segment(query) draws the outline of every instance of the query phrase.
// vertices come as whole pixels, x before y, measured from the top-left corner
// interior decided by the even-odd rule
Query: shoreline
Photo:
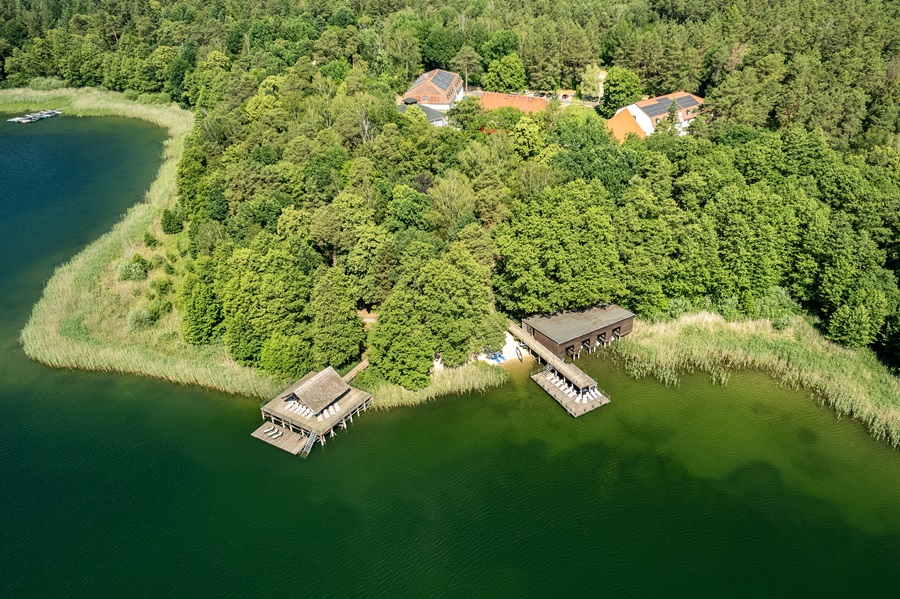
[[[131,207],[111,229],[54,270],[19,337],[27,356],[50,367],[127,373],[267,400],[289,383],[239,365],[229,358],[221,345],[192,347],[178,341],[178,314],[169,314],[160,324],[160,329],[128,342],[105,339],[99,323],[106,323],[101,304],[116,294],[108,288],[111,273],[124,248],[139,246],[141,237],[148,230],[157,231],[162,210],[177,203],[175,175],[184,140],[193,127],[193,114],[174,105],[165,106],[141,104],[125,99],[122,94],[91,89],[33,90],[0,90],[0,111],[28,111],[51,103],[71,116],[118,116],[141,119],[168,130],[162,163],[143,200]],[[775,331],[768,321],[727,322],[717,315],[700,312],[662,323],[636,322],[635,332],[615,345],[610,354],[615,363],[635,378],[651,376],[668,385],[677,385],[679,373],[701,370],[710,374],[713,383],[726,384],[729,370],[761,370],[791,387],[809,390],[840,417],[849,416],[863,423],[874,438],[887,441],[894,448],[900,447],[900,381],[868,350],[850,350],[830,342],[800,317],[783,331]],[[378,409],[421,404],[441,396],[486,390],[504,384],[510,374],[502,365],[473,362],[457,369],[434,371],[430,387],[412,392],[380,381],[371,381]],[[177,247],[177,235],[163,247]]]
[[[900,448],[900,379],[891,373],[870,350],[853,350],[838,345],[826,339],[809,323],[797,316],[789,327],[779,331],[774,329],[768,320],[726,321],[720,316],[706,311],[683,316],[673,321],[652,324],[637,320],[632,334],[616,344],[610,353],[614,363],[635,378],[652,377],[667,385],[677,385],[680,373],[702,371],[709,374],[713,383],[725,385],[731,370],[755,370],[765,372],[791,388],[809,390],[822,404],[831,408],[838,418],[848,416],[862,423],[874,439],[885,441],[894,448]]]
[[[147,121],[168,130],[162,162],[142,201],[132,206],[113,227],[54,270],[20,335],[20,342],[28,357],[51,367],[132,374],[259,399],[270,399],[290,383],[238,364],[229,357],[221,344],[209,346],[190,346],[178,341],[179,321],[176,314],[168,314],[159,324],[161,331],[151,331],[131,342],[104,339],[103,327],[91,326],[103,322],[109,329],[108,314],[103,314],[103,302],[116,295],[109,277],[124,248],[140,247],[143,233],[151,229],[159,234],[158,222],[163,209],[173,207],[177,201],[175,174],[183,149],[184,140],[193,127],[193,114],[174,105],[165,106],[142,104],[128,100],[120,93],[89,89],[32,90],[20,89],[0,90],[0,111],[18,112],[36,109],[47,103],[63,109],[67,116],[119,116]],[[508,379],[508,372],[500,366],[482,368],[469,364],[435,373],[428,388],[412,391],[384,383],[376,383],[375,407],[379,409],[416,405],[446,395],[466,393],[498,386]],[[162,247],[175,247],[179,236],[174,234]]]
[[[193,114],[172,104],[167,106],[142,104],[125,99],[123,94],[92,89],[67,89],[42,91],[21,89],[0,90],[0,111],[18,111],[39,108],[44,104],[52,104],[69,116],[117,116],[147,121],[166,130],[169,136],[164,143],[163,159],[153,181],[141,201],[131,207],[113,227],[54,270],[20,335],[20,341],[27,356],[50,367],[127,373],[253,397],[264,397],[281,390],[281,382],[239,365],[228,358],[221,347],[202,348],[182,347],[175,353],[165,352],[141,342],[117,343],[102,338],[102,331],[91,330],[90,321],[103,322],[98,317],[104,297],[103,281],[125,248],[138,245],[143,234],[155,227],[164,208],[174,206],[177,201],[175,174],[183,149],[184,140],[193,127]],[[169,323],[170,330],[178,323]]]

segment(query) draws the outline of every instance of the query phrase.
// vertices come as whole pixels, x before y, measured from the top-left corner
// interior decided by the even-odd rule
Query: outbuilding
[[[583,351],[606,345],[632,332],[635,315],[629,311],[615,304],[602,304],[597,306],[575,311],[568,311],[550,315],[536,315],[522,320],[523,329],[542,345],[562,359],[567,355],[575,358]]]

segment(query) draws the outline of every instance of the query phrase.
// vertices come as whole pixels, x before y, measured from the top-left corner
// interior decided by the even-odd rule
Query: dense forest
[[[282,375],[300,375],[315,364],[348,364],[366,348],[377,375],[411,388],[426,385],[433,359],[461,365],[475,352],[501,344],[506,317],[616,301],[647,318],[666,318],[699,309],[771,319],[776,326],[799,310],[818,317],[825,335],[850,347],[871,346],[890,357],[900,348],[900,240],[900,16],[895,2],[845,0],[546,2],[523,0],[432,3],[397,0],[351,3],[312,1],[20,1],[0,3],[0,67],[4,86],[103,86],[146,102],[177,102],[194,110],[197,120],[178,171],[179,205],[162,216],[166,235],[187,237],[190,267],[172,291],[188,344],[223,343],[234,360]],[[635,77],[643,95],[685,90],[707,97],[705,112],[684,138],[669,130],[620,145],[608,137],[602,115],[617,106],[559,106],[529,116],[510,108],[486,112],[470,97],[450,110],[451,127],[432,127],[418,108],[398,113],[395,99],[424,68],[453,68],[487,89],[572,89],[595,96],[598,66]],[[378,320],[366,336],[357,309],[377,312]],[[149,267],[138,257],[120,276],[138,276]],[[169,309],[160,292],[151,314]]]

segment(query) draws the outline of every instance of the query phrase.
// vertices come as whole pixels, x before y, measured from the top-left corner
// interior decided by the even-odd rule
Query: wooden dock
[[[563,407],[571,416],[576,417],[580,416],[597,408],[610,403],[611,401],[606,395],[601,392],[599,398],[595,399],[587,399],[581,400],[577,397],[570,397],[552,383],[546,376],[546,371],[541,371],[531,375],[531,378],[537,383]]]
[[[251,435],[274,446],[304,458],[308,456],[316,441],[324,446],[327,438],[334,438],[337,434],[337,429],[346,430],[355,417],[367,410],[372,400],[372,395],[349,385],[348,381],[368,366],[368,361],[364,360],[342,378],[333,368],[329,367],[320,372],[312,371],[260,407],[264,423]],[[261,431],[273,425],[286,433],[273,439]]]
[[[568,364],[519,326],[509,322],[508,331],[526,346],[539,363],[544,365],[544,369],[531,375],[532,380],[536,382],[572,416],[577,417],[611,402],[608,396],[597,386],[597,382],[573,364]],[[551,378],[562,380],[568,392],[555,384]],[[592,398],[592,394],[598,397]]]
[[[272,422],[266,421],[250,435],[278,448],[295,455],[299,454],[307,443],[308,437],[304,435],[282,427]],[[272,427],[276,430],[281,432],[281,435],[275,438],[264,432]]]

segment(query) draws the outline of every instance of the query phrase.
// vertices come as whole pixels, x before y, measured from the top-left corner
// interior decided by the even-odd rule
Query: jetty
[[[335,438],[337,429],[346,430],[353,419],[368,409],[372,399],[371,394],[348,385],[353,378],[368,366],[368,361],[364,360],[342,378],[331,366],[319,372],[312,371],[260,407],[263,423],[250,435],[291,454],[307,457],[317,441],[324,447],[327,438]]]
[[[596,348],[607,345],[631,332],[634,314],[614,304],[604,304],[584,310],[565,312],[550,316],[541,315],[524,319],[521,327],[510,321],[508,328],[509,333],[524,345],[542,368],[532,374],[531,378],[562,406],[572,417],[577,417],[611,402],[609,395],[599,387],[596,381],[575,365],[565,361],[565,357],[578,358],[582,350],[593,352]]]
[[[63,113],[61,109],[53,109],[51,110],[45,110],[18,117],[7,119],[7,122],[26,124],[62,115]]]

